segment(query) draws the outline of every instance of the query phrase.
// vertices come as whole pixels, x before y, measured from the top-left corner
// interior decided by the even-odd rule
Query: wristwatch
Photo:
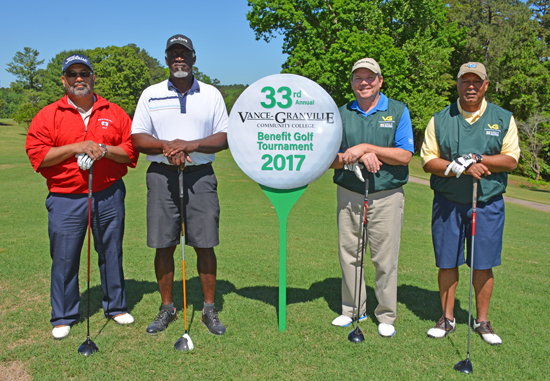
[[[104,151],[101,157],[102,159],[108,152],[107,148],[105,144],[100,143],[99,146],[104,149]]]
[[[481,154],[473,153],[471,154],[472,158],[476,160],[476,163],[478,163],[482,162],[482,158],[483,159]]]

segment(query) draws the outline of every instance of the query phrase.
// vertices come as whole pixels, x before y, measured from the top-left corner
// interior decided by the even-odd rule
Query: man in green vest
[[[351,86],[357,99],[339,108],[343,126],[343,135],[340,151],[331,167],[335,169],[334,181],[337,185],[339,248],[339,256],[342,273],[342,315],[333,320],[332,325],[346,327],[358,318],[362,320],[366,318],[366,292],[364,278],[360,277],[362,248],[362,222],[365,186],[361,173],[344,170],[344,166],[356,167],[361,162],[368,172],[369,180],[367,219],[367,237],[372,259],[376,270],[375,292],[378,303],[374,313],[379,323],[378,332],[382,337],[392,337],[395,333],[394,323],[396,316],[397,294],[397,270],[404,205],[403,185],[408,181],[408,164],[414,152],[412,126],[407,105],[387,97],[379,91],[384,81],[378,64],[373,58],[363,58],[355,63],[351,72]],[[359,294],[362,300],[357,300]]]
[[[424,171],[431,173],[431,187],[434,191],[432,218],[432,237],[437,267],[439,268],[438,281],[443,314],[434,328],[428,330],[428,337],[442,338],[457,329],[453,313],[456,289],[458,282],[458,267],[466,262],[470,267],[471,244],[467,245],[467,259],[464,253],[465,240],[471,241],[473,179],[479,180],[476,216],[476,235],[474,252],[473,283],[475,294],[477,317],[474,321],[473,327],[488,344],[495,345],[501,344],[502,340],[494,332],[488,319],[488,311],[494,283],[492,268],[501,264],[502,237],[504,222],[504,203],[502,195],[507,185],[507,172],[515,169],[520,154],[516,124],[511,113],[485,100],[484,95],[488,86],[486,70],[482,63],[470,62],[461,66],[457,77],[458,101],[434,115],[427,126],[421,155]]]

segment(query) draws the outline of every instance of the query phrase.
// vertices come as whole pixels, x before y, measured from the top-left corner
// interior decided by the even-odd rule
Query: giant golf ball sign
[[[342,132],[341,120],[337,105],[326,91],[314,82],[304,77],[291,74],[278,74],[262,78],[250,86],[243,92],[234,105],[229,118],[228,141],[233,157],[241,169],[252,179],[262,185],[277,189],[293,189],[309,184],[321,176],[330,166],[335,158],[341,144]]]

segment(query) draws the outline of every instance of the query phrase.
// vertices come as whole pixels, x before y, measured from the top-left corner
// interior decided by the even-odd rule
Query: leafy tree
[[[41,76],[41,72],[38,68],[45,60],[38,60],[39,51],[26,46],[22,52],[17,52],[10,63],[7,65],[8,69],[6,71],[16,76],[17,80],[10,85],[16,90],[20,90],[24,89],[29,90],[40,90],[41,86],[40,78]]]
[[[518,121],[517,125],[519,130],[527,139],[520,139],[521,149],[521,157],[528,166],[530,170],[534,173],[535,180],[539,180],[542,174],[550,174],[550,166],[544,162],[540,155],[544,146],[548,146],[550,142],[550,117],[541,113],[536,113],[524,122]]]
[[[150,77],[150,85],[158,83],[166,79],[167,77],[162,65],[158,60],[150,56],[148,52],[144,49],[139,48],[136,44],[131,43],[127,45],[136,51],[136,55],[144,62],[147,67],[149,71]]]
[[[36,115],[40,109],[32,104],[30,103],[25,103],[20,105],[17,112],[11,116],[17,123],[22,125],[28,128],[33,119]]]
[[[548,57],[550,54],[549,50],[550,40],[550,0],[531,0],[529,4],[535,13],[535,19],[538,23],[538,35],[539,39],[545,43],[546,47],[545,51],[541,57]]]
[[[97,94],[122,107],[132,117],[142,91],[150,84],[151,79],[148,68],[144,62],[138,55],[134,47],[126,46],[122,47],[110,46],[105,48],[97,48],[89,50],[77,50],[63,51],[50,60],[44,74],[44,89],[40,103],[41,107],[54,102],[64,96],[65,90],[61,81],[63,60],[69,55],[77,53],[87,56],[91,62],[97,79],[94,90]]]
[[[262,38],[268,42],[278,33],[284,35],[283,52],[289,55],[283,66],[283,72],[302,75],[317,82],[341,105],[354,98],[349,82],[351,68],[358,59],[368,56],[376,59],[380,64],[384,78],[383,93],[408,104],[416,131],[417,145],[432,114],[447,105],[450,86],[454,86],[449,59],[453,50],[458,46],[465,36],[454,23],[447,23],[447,9],[444,3],[438,0],[377,0],[373,1],[351,0],[322,1],[318,0],[248,0],[252,8],[247,15],[251,28],[255,31],[256,39]]]

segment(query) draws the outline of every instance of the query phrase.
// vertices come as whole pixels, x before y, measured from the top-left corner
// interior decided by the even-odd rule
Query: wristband
[[[101,157],[102,159],[108,152],[107,148],[105,144],[100,143],[99,146],[104,149],[104,151]]]

